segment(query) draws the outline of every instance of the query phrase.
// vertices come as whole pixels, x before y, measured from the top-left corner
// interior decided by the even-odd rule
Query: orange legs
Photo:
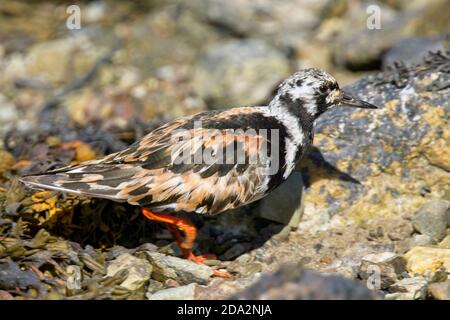
[[[192,253],[192,249],[197,235],[197,230],[194,224],[189,219],[159,213],[155,213],[147,209],[142,208],[143,215],[150,220],[161,222],[165,223],[167,227],[174,237],[183,254],[183,257],[197,263],[202,264],[206,260],[211,259],[215,259],[215,256],[211,255],[203,255],[197,256]],[[216,270],[214,270],[214,275],[227,278],[232,276],[227,272]],[[183,239],[179,231],[183,232],[185,236]]]

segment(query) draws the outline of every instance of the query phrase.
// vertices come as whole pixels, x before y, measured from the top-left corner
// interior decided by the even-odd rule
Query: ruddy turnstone
[[[360,100],[341,90],[333,77],[322,70],[311,68],[298,71],[279,85],[274,97],[268,106],[256,106],[235,108],[222,111],[205,112],[179,119],[159,127],[123,151],[109,155],[99,160],[89,161],[37,175],[22,177],[21,181],[33,187],[56,190],[128,203],[142,207],[142,214],[149,219],[165,223],[174,236],[185,257],[201,264],[206,257],[193,255],[192,250],[197,233],[195,226],[187,219],[170,215],[177,212],[189,212],[211,215],[248,204],[265,196],[287,179],[313,141],[315,120],[331,107],[344,105],[361,108],[376,109],[374,105]],[[184,232],[184,238],[179,232]]]

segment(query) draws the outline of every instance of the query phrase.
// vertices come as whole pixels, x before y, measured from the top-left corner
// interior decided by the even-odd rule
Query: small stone
[[[251,258],[250,254],[247,253],[242,255],[237,258],[236,257],[236,262],[240,264],[245,264],[250,262]]]
[[[387,234],[390,240],[395,241],[401,240],[409,238],[414,231],[414,230],[410,221],[406,221],[405,219],[397,218],[392,218],[388,220],[390,221],[386,221]]]
[[[403,256],[407,262],[407,269],[409,273],[415,274],[424,275],[430,272],[435,272],[441,269],[445,270],[446,272],[450,272],[450,249],[439,248],[431,247],[418,247],[413,248]]]
[[[148,300],[194,300],[195,296],[195,290],[198,285],[192,282],[191,284],[183,286],[161,290],[154,293],[147,293],[146,296]]]
[[[441,248],[443,248],[450,249],[450,235],[448,235],[437,245]]]
[[[128,253],[124,253],[111,262],[111,263],[107,268],[107,276],[112,277],[122,270],[127,270],[128,273],[126,279],[119,285],[129,290],[136,290],[140,288],[149,280],[152,273],[152,267],[150,263],[146,260],[137,258]]]
[[[412,240],[412,247],[417,246],[425,246],[430,245],[433,243],[433,239],[428,235],[417,234],[413,236],[411,240]]]
[[[156,252],[147,252],[147,257],[154,269],[153,268],[152,278],[163,282],[168,279],[173,279],[182,284],[188,284],[194,282],[202,284],[206,284],[212,275],[213,273],[212,269],[207,266],[198,264],[188,260],[166,255]]]
[[[413,219],[413,225],[416,230],[422,234],[430,236],[434,241],[439,242],[445,237],[446,233],[447,224],[448,216],[450,213],[450,201],[439,200],[437,201],[433,201],[423,206],[418,210]]]
[[[410,292],[398,292],[394,293],[390,293],[385,295],[384,298],[386,300],[414,300],[414,293]]]
[[[434,299],[443,300],[450,300],[450,281],[447,281],[443,282],[431,283],[428,287],[428,292]]]
[[[164,287],[164,286],[161,282],[151,279],[150,278],[149,283],[147,289],[147,294],[152,294],[163,289]]]
[[[297,229],[304,211],[303,198],[304,200],[303,183],[302,173],[298,172],[293,172],[286,181],[266,197],[260,201],[257,209],[258,215],[263,218],[288,225],[293,230]]]
[[[408,293],[412,294],[412,299],[424,299],[426,296],[426,289],[428,282],[425,278],[419,276],[417,277],[407,278],[400,280],[394,284],[390,286],[389,291],[392,292],[399,292]]]
[[[447,273],[443,270],[439,269],[441,270],[439,270],[435,272],[431,272],[425,275],[427,279],[430,283],[439,282],[443,282],[447,280],[448,278],[448,277]]]
[[[262,271],[262,265],[259,263],[255,262],[244,265],[242,268],[241,273],[242,276],[246,276],[257,273]]]
[[[180,286],[178,282],[176,280],[172,279],[167,279],[164,283],[164,287],[167,288],[171,288],[178,287]]]
[[[366,280],[376,273],[378,273],[380,277],[380,288],[376,289],[386,289],[396,282],[401,274],[406,271],[405,260],[400,256],[392,252],[385,252],[377,254],[371,254],[367,255],[362,258],[361,263],[358,274],[362,279]]]
[[[105,254],[105,258],[107,261],[116,259],[116,258],[125,253],[130,253],[130,250],[122,246],[114,246],[110,251]]]
[[[79,293],[81,290],[82,275],[80,267],[76,265],[70,265],[66,267],[66,272],[68,276],[66,282],[66,286],[68,295],[73,295]]]

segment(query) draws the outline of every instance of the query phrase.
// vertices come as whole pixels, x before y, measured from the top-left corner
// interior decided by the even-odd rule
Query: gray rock
[[[371,280],[374,287],[379,286],[377,289],[387,289],[399,279],[402,273],[406,272],[406,262],[402,257],[392,252],[385,252],[377,254],[369,254],[362,258],[358,274],[364,280]]]
[[[424,277],[418,276],[417,277],[407,278],[400,280],[394,284],[390,286],[389,291],[392,293],[400,292],[401,293],[410,293],[413,299],[423,299],[426,297],[427,287],[428,281]]]
[[[403,63],[407,66],[412,66],[421,62],[427,55],[429,51],[436,52],[444,49],[443,43],[444,37],[440,35],[439,37],[423,38],[409,38],[403,39],[394,44],[393,47],[384,54],[382,62],[384,68],[397,62]]]
[[[260,217],[290,226],[293,230],[297,229],[304,211],[304,206],[303,201],[304,197],[303,186],[303,180],[301,172],[293,172],[287,180],[270,194],[259,202],[257,209]]]
[[[39,290],[42,286],[37,276],[34,272],[27,270],[25,271],[20,269],[18,265],[9,258],[4,260],[0,260],[0,288],[7,290],[15,290],[18,288],[25,290],[30,288],[34,288]]]
[[[434,299],[441,300],[450,300],[450,281],[444,281],[446,282],[441,282],[431,283],[428,287],[428,292]]]
[[[374,299],[376,295],[359,282],[334,275],[326,275],[313,271],[303,269],[296,265],[284,265],[277,272],[262,275],[260,280],[243,291],[230,297],[230,299],[251,300],[279,299],[286,300],[290,300],[294,299],[301,300],[331,300]]]
[[[208,266],[197,264],[191,261],[155,252],[147,252],[147,256],[153,268],[152,278],[159,281],[164,281],[168,279],[174,279],[181,284],[188,284],[194,282],[201,284],[206,284],[212,275],[213,273],[212,269]]]
[[[416,230],[422,234],[430,236],[435,242],[439,242],[445,237],[446,233],[448,216],[450,213],[450,201],[440,200],[442,201],[433,201],[423,206],[418,210],[413,219],[413,225]]]
[[[445,115],[450,113],[449,89],[450,74],[443,70],[448,70],[450,63],[450,53],[444,53],[440,55],[431,54],[418,67],[408,68],[398,67],[388,72],[381,72],[364,78],[346,89],[362,99],[380,106],[380,110],[372,111],[364,111],[347,108],[335,108],[327,112],[317,120],[314,146],[301,164],[301,169],[306,186],[305,195],[306,205],[303,221],[308,217],[328,215],[335,224],[342,222],[341,215],[361,223],[370,221],[383,216],[400,216],[417,211],[417,203],[423,203],[427,200],[420,194],[423,187],[433,185],[433,189],[445,196],[448,189],[447,177],[450,166],[450,158],[447,152],[450,148],[449,141],[442,136],[442,129],[448,125]],[[414,150],[422,150],[418,155],[417,161],[412,161]],[[430,182],[431,175],[435,180],[440,182]],[[416,186],[411,189],[405,186]],[[298,228],[302,228],[303,220]]]
[[[216,30],[200,19],[188,10],[180,10],[180,6],[170,5],[151,11],[142,19],[137,19],[136,24],[132,25],[130,37],[120,57],[121,61],[126,64],[130,64],[139,69],[140,73],[144,76],[153,76],[156,70],[164,66],[186,64],[191,65],[203,48],[216,42],[223,39],[223,34],[219,34]],[[142,39],[152,39],[148,41],[142,41]]]
[[[418,9],[407,10],[400,12],[396,11],[381,3],[381,1],[375,4],[381,9],[380,19],[381,21],[380,28],[370,29],[367,24],[368,20],[368,15],[366,11],[367,6],[363,5],[359,7],[360,13],[343,20],[346,27],[340,35],[335,43],[335,47],[333,51],[333,57],[336,63],[341,66],[346,66],[352,69],[357,70],[372,68],[380,63],[384,53],[397,44],[400,39],[407,38],[427,34],[423,29],[430,29],[434,31],[428,33],[434,35],[437,33],[447,32],[449,27],[448,20],[444,17],[448,7],[448,3],[445,1],[433,1],[422,8]],[[417,51],[417,58],[423,54],[423,48]]]
[[[127,271],[127,275],[124,281],[119,285],[129,290],[136,290],[140,288],[149,280],[152,273],[152,267],[150,263],[146,260],[137,258],[128,253],[124,253],[111,262],[111,263],[107,268],[107,277],[114,277],[116,274],[125,270]]]
[[[191,284],[183,286],[161,290],[154,293],[147,293],[146,296],[148,300],[195,300],[195,292],[198,285],[192,282]]]
[[[277,1],[265,0],[252,1],[244,0],[212,0],[206,1],[198,0],[182,1],[180,3],[190,9],[204,19],[231,31],[232,33],[240,35],[262,38],[276,44],[280,44],[284,46],[298,47],[308,39],[314,29],[319,25],[324,11],[334,2],[329,0],[318,0],[314,1],[306,0]]]
[[[53,85],[61,85],[61,83],[67,83],[79,77],[92,67],[96,60],[106,53],[111,42],[112,35],[107,32],[98,30],[92,33],[80,32],[71,37],[67,37],[45,42],[36,43],[29,48],[25,61],[26,70],[22,77],[40,80]],[[72,72],[66,72],[72,67]],[[53,63],[56,61],[60,62],[57,64]]]
[[[198,59],[193,81],[194,88],[199,95],[208,102],[211,108],[220,108],[258,104],[268,99],[275,86],[288,75],[289,71],[288,61],[283,54],[262,41],[250,39],[248,40],[237,40],[211,47]]]

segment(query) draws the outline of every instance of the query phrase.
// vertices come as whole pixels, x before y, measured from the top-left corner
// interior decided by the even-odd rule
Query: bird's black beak
[[[346,92],[342,91],[342,95],[339,102],[339,105],[346,106],[354,107],[357,108],[374,109],[378,109],[378,107],[374,105],[359,99],[352,95]]]

